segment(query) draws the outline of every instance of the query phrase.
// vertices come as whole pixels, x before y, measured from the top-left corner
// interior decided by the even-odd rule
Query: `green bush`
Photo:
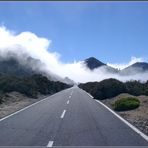
[[[114,102],[113,107],[114,110],[118,111],[122,111],[131,110],[136,108],[139,107],[140,103],[140,101],[136,98],[130,97],[126,97],[128,98],[123,98]]]

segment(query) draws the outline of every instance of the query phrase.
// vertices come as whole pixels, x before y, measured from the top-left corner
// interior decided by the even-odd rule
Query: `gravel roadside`
[[[133,96],[129,94],[124,93],[122,94],[121,94],[113,98],[108,99],[104,100],[101,100],[102,102],[112,109],[112,105],[115,101],[120,99],[124,97],[134,97],[139,99],[140,101],[140,106],[136,109],[128,111],[124,111],[116,112],[117,113],[132,124],[148,136],[148,96],[140,95],[142,96]]]
[[[48,96],[40,95],[39,95],[37,99],[31,98],[28,97],[20,93],[16,92],[12,92],[10,93],[6,93],[5,96],[5,102],[1,104],[0,105],[0,118],[2,118],[19,110],[38,101],[39,101],[44,98]]]

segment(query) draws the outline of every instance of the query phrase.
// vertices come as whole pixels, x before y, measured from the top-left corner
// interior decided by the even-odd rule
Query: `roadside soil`
[[[4,96],[4,101],[1,105],[0,103],[0,118],[2,118],[21,109],[38,101],[39,101],[44,98],[48,96],[40,95],[39,94],[37,99],[31,98],[28,97],[18,92],[12,92],[10,93],[6,93]]]
[[[128,111],[124,111],[116,112],[117,113],[132,124],[139,129],[148,136],[148,96],[140,95],[142,96],[133,96],[129,94],[124,93],[122,94],[121,94],[113,98],[102,100],[101,101],[105,104],[112,109],[112,105],[115,101],[125,97],[134,97],[139,99],[140,101],[140,106],[137,108],[133,110]]]

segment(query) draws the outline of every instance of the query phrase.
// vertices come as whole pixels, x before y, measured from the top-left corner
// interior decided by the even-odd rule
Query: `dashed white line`
[[[68,97],[71,98],[71,96]]]
[[[67,104],[69,104],[69,100],[68,99]]]
[[[72,97],[73,92],[72,90],[71,95]]]
[[[50,100],[48,99],[54,96],[58,94],[57,93],[53,95],[45,98],[39,101],[25,107],[15,112],[0,119],[0,122],[10,117],[23,111],[27,109],[40,103],[41,102],[45,101],[46,100]]]
[[[49,141],[47,145],[47,147],[52,147],[54,142],[55,141]]]
[[[64,118],[64,116],[66,112],[66,111],[65,109],[61,115],[61,118]]]

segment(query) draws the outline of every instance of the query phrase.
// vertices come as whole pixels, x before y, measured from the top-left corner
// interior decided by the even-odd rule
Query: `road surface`
[[[77,87],[72,87],[47,98],[44,100],[16,114],[15,114],[4,120],[0,121],[0,146],[56,146],[143,146],[147,145],[148,147],[148,142],[142,137],[118,118],[112,113],[103,106],[90,97],[86,92],[82,90]]]

